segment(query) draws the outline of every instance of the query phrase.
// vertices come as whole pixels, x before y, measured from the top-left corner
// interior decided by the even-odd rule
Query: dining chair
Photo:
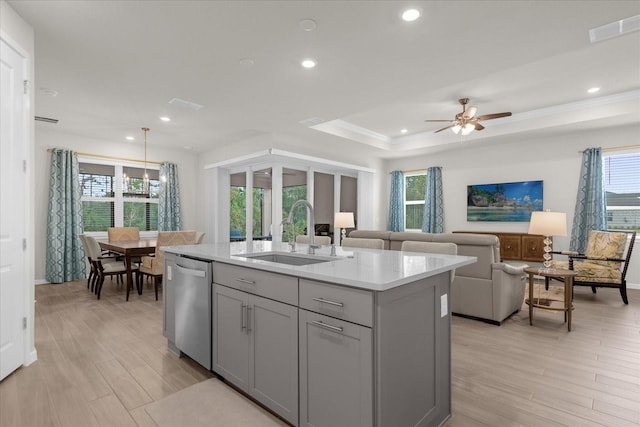
[[[404,241],[401,246],[401,251],[440,254],[457,255],[457,246],[455,243],[439,242],[406,241]],[[451,271],[451,275],[450,277],[452,284],[455,277],[455,269]]]
[[[138,227],[109,227],[107,230],[109,242],[120,241],[127,241],[140,240],[140,235]]]
[[[142,290],[142,281],[144,276],[151,277],[154,279],[155,298],[158,300],[158,288],[161,282],[164,271],[164,251],[159,249],[164,246],[185,245],[196,244],[197,238],[195,231],[159,231],[156,242],[156,253],[152,256],[146,256],[142,257],[141,263],[136,275],[138,288]]]
[[[95,276],[96,274],[95,285],[95,292],[97,295],[97,299],[100,299],[102,287],[106,276],[118,276],[126,274],[126,266],[124,261],[113,261],[113,257],[107,257],[103,256],[100,246],[94,237],[86,235],[84,235],[84,239],[89,256],[93,265]]]
[[[94,284],[95,286],[94,280],[96,279],[97,275],[95,271],[94,264],[90,255],[89,250],[86,243],[84,234],[80,234],[79,236],[82,247],[88,262],[89,268],[89,274],[87,280],[87,288],[94,292]]]
[[[384,249],[384,241],[381,239],[356,238],[346,237],[342,241],[342,247],[354,247],[358,248],[379,249]]]
[[[331,237],[327,236],[314,236],[314,240],[315,244],[324,245],[331,245]],[[297,235],[296,238],[296,243],[308,244],[309,242],[309,236],[307,235]]]

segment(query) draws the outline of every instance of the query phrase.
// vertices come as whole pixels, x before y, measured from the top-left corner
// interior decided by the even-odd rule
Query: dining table
[[[98,241],[99,244],[102,250],[108,251],[122,255],[125,259],[127,281],[126,288],[126,300],[128,301],[133,281],[133,258],[155,253],[156,247],[156,238],[144,238],[137,240],[115,241]],[[141,295],[142,291],[141,287],[136,286],[139,295]]]

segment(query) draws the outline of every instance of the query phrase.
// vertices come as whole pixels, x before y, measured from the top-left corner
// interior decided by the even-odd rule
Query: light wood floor
[[[526,307],[499,327],[453,316],[452,345],[452,392],[453,416],[446,426],[640,426],[640,290],[629,290],[629,306],[624,306],[616,290],[600,290],[594,297],[589,289],[577,288],[572,332],[568,333],[561,314],[536,309],[534,325],[530,327]],[[123,289],[107,281],[100,301],[96,301],[83,282],[36,286],[36,345],[39,360],[28,367],[19,369],[0,383],[0,427],[57,426],[156,426],[144,410],[146,405],[213,375],[187,358],[178,359],[166,351],[166,340],[162,335],[162,304],[154,300],[152,288],[146,288],[142,296],[134,295],[125,303]]]

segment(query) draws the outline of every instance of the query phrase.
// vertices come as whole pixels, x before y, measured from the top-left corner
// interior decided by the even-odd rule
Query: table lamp
[[[336,212],[334,219],[334,228],[341,228],[341,236],[340,245],[342,241],[346,236],[346,228],[352,228],[355,226],[354,221],[354,216],[353,212]]]
[[[545,268],[549,268],[551,266],[552,250],[551,246],[552,244],[551,236],[567,236],[566,213],[554,212],[547,210],[545,211],[538,211],[532,212],[528,234],[536,234],[545,236],[544,243],[544,260],[543,264]]]

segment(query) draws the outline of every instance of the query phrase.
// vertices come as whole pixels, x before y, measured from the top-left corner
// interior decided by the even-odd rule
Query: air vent
[[[635,16],[617,21],[589,30],[590,43],[595,43],[622,35],[634,31],[640,30],[640,14]]]
[[[170,105],[171,104],[179,107],[191,109],[195,111],[197,111],[204,107],[204,106],[199,104],[188,101],[178,98],[174,98],[169,101]]]
[[[55,124],[56,124],[60,121],[57,119],[48,118],[46,117],[36,116],[34,118],[36,121],[40,121]]]

